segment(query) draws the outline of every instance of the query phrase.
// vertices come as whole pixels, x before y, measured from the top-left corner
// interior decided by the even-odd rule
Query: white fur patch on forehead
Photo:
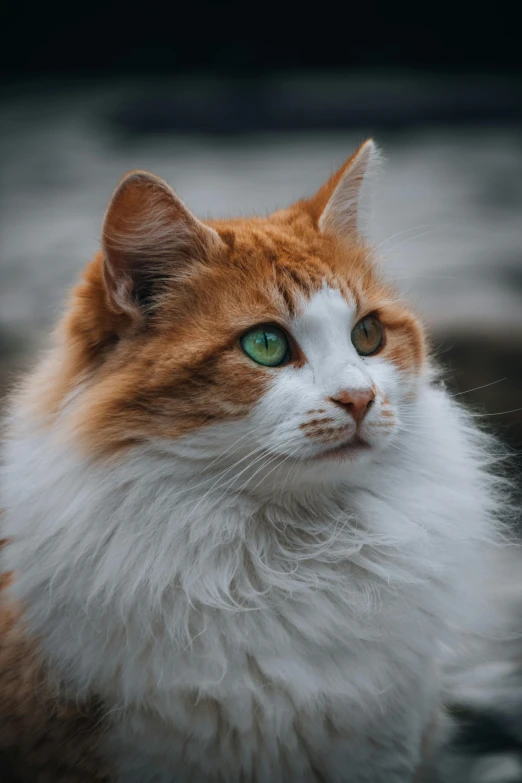
[[[294,334],[298,339],[299,333],[308,334],[313,331],[317,333],[324,333],[325,337],[332,336],[340,331],[349,337],[354,324],[356,309],[356,301],[354,295],[348,301],[339,289],[328,286],[324,281],[321,289],[313,294],[309,299],[303,299],[293,320]]]
[[[327,381],[336,385],[342,382],[349,365],[352,369],[351,387],[367,387],[368,381],[364,364],[354,347],[351,338],[351,334],[356,318],[356,300],[348,301],[339,289],[330,287],[325,282],[321,289],[302,305],[300,311],[292,320],[292,333],[305,354],[307,361],[314,370],[316,381],[322,385]]]

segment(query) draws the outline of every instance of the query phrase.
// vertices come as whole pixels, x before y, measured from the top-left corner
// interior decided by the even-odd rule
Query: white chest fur
[[[207,780],[405,782],[418,761],[421,735],[433,713],[438,689],[433,667],[438,645],[453,624],[480,631],[485,614],[481,589],[484,545],[493,537],[496,506],[491,481],[483,470],[486,447],[441,391],[426,388],[419,400],[415,427],[407,431],[398,450],[385,454],[362,475],[329,485],[290,488],[276,501],[212,490],[205,497],[166,453],[147,448],[108,468],[82,459],[61,440],[21,420],[13,422],[2,479],[6,511],[2,534],[13,540],[5,555],[5,566],[19,574],[13,589],[26,605],[29,624],[42,638],[48,654],[78,694],[93,691],[103,697],[116,724],[107,737],[108,752],[117,755],[122,780],[158,783]]]
[[[382,695],[380,705],[367,703],[365,708],[348,698],[342,697],[318,700],[307,705],[296,705],[289,690],[265,680],[254,689],[224,688],[213,696],[196,697],[194,692],[173,694],[168,719],[161,719],[157,714],[131,708],[107,736],[106,748],[109,756],[117,759],[121,781],[172,783],[176,781],[254,781],[283,783],[287,781],[341,781],[353,783],[403,783],[411,779],[420,766],[423,736],[437,708],[433,677],[403,682]],[[353,667],[344,675],[351,678],[368,676],[366,667]]]

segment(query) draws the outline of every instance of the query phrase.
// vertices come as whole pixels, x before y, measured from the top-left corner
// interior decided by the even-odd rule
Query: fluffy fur
[[[53,783],[60,779],[73,783],[109,783],[111,770],[99,753],[102,729],[100,707],[90,699],[80,706],[62,692],[59,677],[43,664],[38,648],[26,630],[21,608],[12,602],[1,601],[0,606],[0,766],[2,783]],[[0,598],[9,584],[10,578],[6,576],[0,582]]]
[[[51,352],[13,397],[2,475],[6,569],[16,573],[8,594],[23,607],[27,632],[74,700],[97,698],[104,706],[103,756],[116,767],[116,779],[133,783],[170,783],[174,781],[331,781],[404,783],[418,774],[442,721],[439,650],[455,644],[454,628],[485,633],[487,552],[498,537],[499,505],[491,443],[451,399],[429,365],[422,326],[381,278],[370,249],[356,232],[359,189],[376,153],[368,141],[314,197],[268,217],[200,223],[160,179],[138,172],[121,182],[106,215],[102,251],[94,258],[75,292]],[[240,350],[239,337],[249,326],[273,322],[288,331],[293,360],[278,369],[256,365]],[[349,338],[355,323],[371,312],[384,324],[385,344],[375,356],[360,357]],[[359,426],[350,413],[346,395],[370,389],[376,398]]]

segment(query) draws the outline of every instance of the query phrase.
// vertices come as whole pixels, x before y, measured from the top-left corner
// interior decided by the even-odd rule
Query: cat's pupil
[[[383,329],[380,323],[375,316],[369,315],[359,322],[354,328],[352,332],[352,341],[358,352],[364,356],[370,355],[378,350],[382,344],[383,336]]]
[[[287,362],[289,357],[289,350],[288,341],[283,331],[275,327],[264,328],[255,328],[241,337],[241,345],[244,352],[254,361],[259,364],[267,366],[275,367]]]

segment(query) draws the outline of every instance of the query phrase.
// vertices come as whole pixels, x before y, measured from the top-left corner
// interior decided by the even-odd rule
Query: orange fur
[[[11,581],[11,576],[3,574],[0,580],[0,779],[4,783],[54,783],[61,780],[70,783],[102,783],[110,779],[110,771],[99,756],[100,739],[103,729],[100,708],[95,702],[80,704],[61,695],[58,681],[44,666],[35,640],[29,638],[24,629],[22,608],[15,605],[8,599],[6,589]]]

